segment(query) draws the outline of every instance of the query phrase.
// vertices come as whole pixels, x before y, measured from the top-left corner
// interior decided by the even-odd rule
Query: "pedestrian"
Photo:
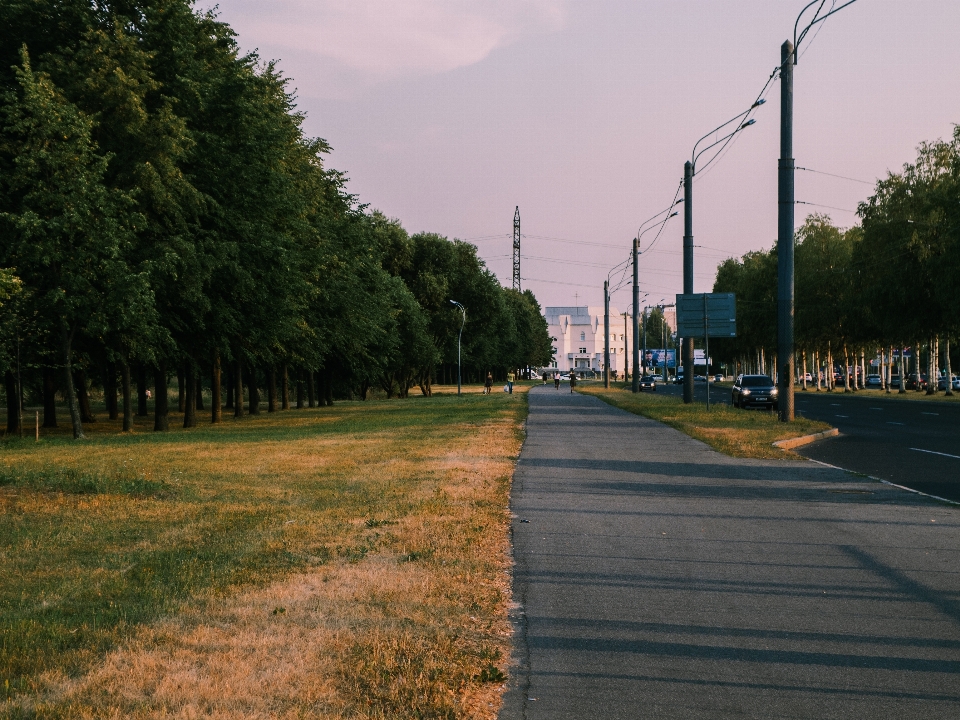
[[[511,395],[513,391],[513,387],[515,379],[515,374],[512,370],[507,372],[507,380],[508,391]]]
[[[488,371],[485,381],[483,394],[487,395],[492,393],[493,379],[492,374]]]
[[[543,371],[542,376],[542,384],[546,386],[548,379],[548,373],[547,371]]]
[[[559,371],[555,371],[554,373],[554,377],[555,389],[559,390],[560,382],[560,375]]]
[[[569,375],[570,388],[570,392],[573,394],[576,383],[576,375],[574,371],[571,371]]]

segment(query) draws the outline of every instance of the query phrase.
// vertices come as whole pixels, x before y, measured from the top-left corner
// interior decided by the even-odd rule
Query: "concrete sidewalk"
[[[515,666],[501,716],[505,719],[627,718],[958,718],[960,707],[960,510],[813,463],[779,463],[728,458],[670,428],[611,407],[596,399],[547,386],[531,390],[527,437],[516,471],[512,500],[515,567]]]

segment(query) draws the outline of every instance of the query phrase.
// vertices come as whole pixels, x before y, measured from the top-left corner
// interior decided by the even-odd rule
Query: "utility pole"
[[[605,342],[604,351],[604,388],[610,388],[610,356],[609,305],[609,280],[604,282],[604,302],[605,300],[604,327]]]
[[[778,325],[778,349],[779,421],[792,422],[795,416],[794,390],[794,264],[795,162],[793,156],[793,90],[794,46],[788,39],[781,47],[780,83],[781,87],[781,154],[778,170]]]
[[[683,249],[683,288],[684,294],[692,294],[694,290],[693,257],[693,229],[692,225],[693,209],[693,164],[688,160],[684,166],[684,226]],[[684,373],[683,382],[683,402],[687,404],[692,403],[694,398],[694,338],[683,338],[682,345],[682,365]]]
[[[639,357],[640,349],[639,326],[639,286],[638,279],[639,239],[634,237],[633,246],[633,355],[633,366],[634,370],[632,378],[632,392],[639,393],[639,373],[640,361]]]
[[[646,376],[647,365],[646,354],[647,350],[646,341],[646,331],[647,307],[644,306],[642,322],[642,359],[641,363],[642,371],[642,375]]]
[[[518,292],[521,292],[520,261],[520,215],[518,205],[515,212],[513,227],[513,289]]]
[[[629,361],[628,363],[629,354],[628,341],[629,337],[627,321],[628,313],[624,311],[623,315],[624,319],[624,331],[625,329],[624,338],[624,382],[627,381],[629,370]]]

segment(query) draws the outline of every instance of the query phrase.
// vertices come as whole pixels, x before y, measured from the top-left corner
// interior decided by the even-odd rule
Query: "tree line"
[[[88,402],[93,388],[103,391],[109,415],[130,430],[134,413],[147,414],[147,393],[153,388],[155,430],[168,428],[167,383],[177,375],[185,427],[196,425],[205,385],[210,388],[211,421],[219,422],[224,405],[236,415],[259,412],[264,391],[268,410],[332,403],[336,397],[365,399],[372,387],[402,398],[416,385],[428,396],[436,379],[451,379],[462,317],[452,299],[466,307],[462,365],[477,374],[550,362],[551,342],[535,296],[502,288],[469,244],[430,233],[408,234],[398,222],[370,209],[347,191],[345,174],[326,167],[327,142],[306,136],[289,82],[272,63],[239,50],[233,30],[210,12],[196,12],[188,0],[0,0],[0,272],[0,371],[4,373],[9,433],[19,430],[21,403],[34,398],[44,405],[44,426],[55,426],[57,393],[67,398],[74,437],[83,437],[82,423],[95,421]]]
[[[879,357],[885,381],[897,371],[902,381],[907,373],[924,374],[929,378],[928,392],[935,393],[937,372],[944,370],[948,377],[957,358],[951,359],[951,342],[960,327],[960,126],[949,140],[921,143],[916,161],[878,181],[873,194],[858,206],[859,223],[846,229],[835,226],[827,215],[811,214],[796,233],[795,264],[795,333],[800,383],[809,366],[816,376],[813,381],[820,387],[818,368],[827,368],[824,381],[833,388],[834,368],[838,364],[845,390],[861,388],[868,361]],[[763,373],[775,367],[776,336],[777,248],[749,253],[740,258],[727,259],[718,269],[713,291],[737,293],[738,338],[713,341],[711,349],[719,358],[740,368]]]

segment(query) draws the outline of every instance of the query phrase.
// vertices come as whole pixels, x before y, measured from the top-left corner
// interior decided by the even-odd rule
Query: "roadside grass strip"
[[[712,405],[709,412],[703,403],[697,402],[685,405],[680,397],[650,393],[633,393],[621,386],[605,389],[600,383],[584,384],[577,389],[585,394],[593,395],[610,404],[633,413],[653,419],[675,428],[709,445],[719,451],[734,457],[774,459],[799,458],[795,453],[772,446],[775,442],[826,431],[832,428],[829,424],[799,417],[791,424],[780,423],[775,412],[736,409],[726,405]]]
[[[342,403],[330,407],[224,419],[224,424],[162,433],[107,434],[104,421],[85,443],[57,437],[4,442],[0,461],[0,717],[49,718],[162,717],[495,718],[499,707],[509,659],[509,485],[522,440],[525,394],[484,396],[472,390],[460,399],[449,387],[433,398]]]

